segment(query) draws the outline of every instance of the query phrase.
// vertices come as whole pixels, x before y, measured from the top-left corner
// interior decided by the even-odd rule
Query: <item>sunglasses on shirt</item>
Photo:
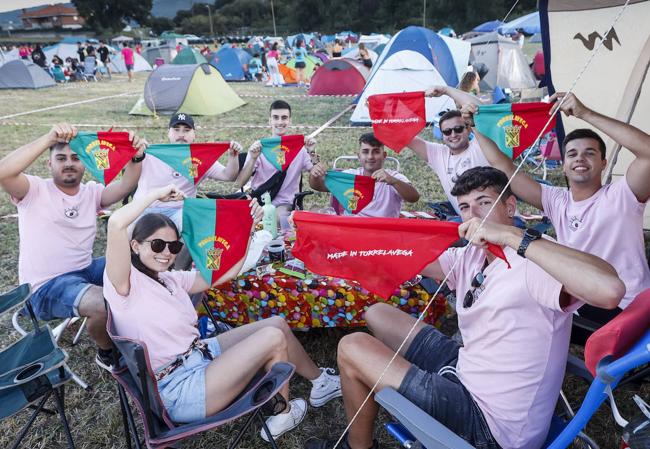
[[[455,126],[455,127],[443,129],[441,131],[445,136],[449,136],[454,132],[457,134],[461,134],[466,128],[466,126]]]
[[[482,272],[478,272],[474,277],[471,282],[472,290],[468,290],[464,298],[463,303],[463,308],[469,308],[473,305],[476,300],[475,295],[477,289],[482,286],[485,280],[485,277]]]
[[[156,253],[160,253],[164,251],[165,247],[169,248],[170,253],[175,254],[179,253],[183,247],[183,243],[179,240],[171,241],[167,241],[160,239],[154,239],[150,240],[146,240],[142,241],[150,243],[151,250]]]

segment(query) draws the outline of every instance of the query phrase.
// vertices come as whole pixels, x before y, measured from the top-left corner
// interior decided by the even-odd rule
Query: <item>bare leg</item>
[[[347,419],[349,423],[361,406],[364,400],[394,354],[394,350],[368,334],[359,332],[345,336],[340,342],[338,348],[338,365],[340,370],[344,404]],[[372,446],[373,440],[374,423],[378,413],[378,406],[372,397],[363,407],[351,426],[348,435],[348,443],[352,449],[367,449]],[[411,364],[399,355],[391,365],[377,387],[377,392],[387,386],[398,389]]]
[[[279,329],[272,327],[266,327],[247,337],[226,349],[223,353],[208,365],[205,372],[206,380],[206,412],[208,416],[220,411],[230,404],[246,386],[260,369],[267,371],[276,363],[288,360],[287,343],[284,333]],[[288,382],[279,393],[288,401]]]
[[[112,348],[111,341],[106,330],[106,325],[107,315],[101,286],[91,286],[82,297],[78,307],[80,317],[87,317],[87,332],[100,349],[108,350]]]
[[[390,305],[383,303],[377,303],[372,306],[366,311],[365,318],[369,329],[376,338],[395,351],[400,345],[417,319]],[[419,322],[400,352],[400,356],[404,356],[413,339],[427,325],[423,322]]]
[[[288,361],[296,366],[296,372],[309,380],[315,380],[321,373],[317,366],[306,352],[289,327],[284,319],[276,316],[256,322],[247,324],[243,326],[228,331],[217,336],[220,346],[224,352],[235,345],[242,340],[249,336],[256,334],[262,329],[269,328],[273,328],[281,330],[284,335],[288,350]]]

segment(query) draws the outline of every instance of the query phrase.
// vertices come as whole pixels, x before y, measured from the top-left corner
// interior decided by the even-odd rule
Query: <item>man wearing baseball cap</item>
[[[186,197],[196,197],[196,186],[182,175],[156,157],[149,156],[142,162],[142,171],[134,199],[140,198],[153,190],[166,186],[171,183],[175,185],[183,192]],[[192,116],[179,110],[172,115],[169,123],[168,138],[170,143],[185,144],[192,144],[195,140],[195,125]],[[234,181],[239,171],[238,153],[242,150],[241,144],[231,140],[228,152],[228,162],[226,167],[217,161],[210,168],[203,179],[212,179],[222,181]],[[144,213],[162,213],[174,221],[180,231],[182,227],[182,201],[175,202],[155,202]]]

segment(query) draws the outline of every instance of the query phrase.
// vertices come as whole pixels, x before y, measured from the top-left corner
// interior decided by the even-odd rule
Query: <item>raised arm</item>
[[[228,161],[225,167],[222,180],[227,181],[235,181],[239,173],[239,154],[242,150],[242,146],[236,141],[230,141],[230,147],[228,151]]]
[[[211,285],[207,283],[201,275],[197,274],[194,282],[189,292],[187,293],[192,294],[202,292],[212,287],[223,284],[223,283],[233,279],[238,275],[245,261],[246,256],[244,256],[232,267]],[[256,226],[261,220],[263,215],[263,210],[256,199],[250,200],[250,213],[253,218],[253,222],[251,228],[251,236]],[[247,253],[250,243],[250,236],[247,243]]]
[[[650,176],[650,135],[631,125],[610,117],[601,114],[588,108],[576,97],[571,93],[567,94],[560,92],[553,95],[550,99],[558,102],[556,106],[567,116],[574,116],[590,124],[606,134],[616,142],[631,151],[635,157],[628,169],[626,177],[628,184],[639,202],[646,202],[650,197],[650,184],[647,180]],[[560,107],[561,99],[565,99]]]
[[[248,151],[249,155],[244,166],[241,171],[237,177],[235,182],[238,188],[242,188],[248,181],[252,175],[256,164],[257,160],[261,153],[261,142],[258,140],[251,145]]]
[[[482,152],[491,166],[498,169],[506,174],[510,179],[515,172],[516,167],[512,160],[499,149],[495,142],[488,137],[482,134],[474,125],[473,116],[478,109],[476,105],[469,104],[462,107],[463,116],[472,127],[472,131],[476,137]],[[542,210],[542,186],[523,171],[519,171],[511,183],[511,188],[514,194],[524,201]]]
[[[128,231],[129,226],[156,200],[167,201],[181,201],[184,195],[172,184],[149,192],[141,198],[136,199],[114,212],[109,219],[107,228],[106,263],[106,273],[109,280],[120,295],[127,296],[130,290],[131,249]]]
[[[596,307],[611,309],[616,307],[625,293],[625,286],[619,278],[615,269],[608,263],[600,258],[584,252],[576,250],[546,239],[541,239],[531,242],[525,253],[526,258],[532,261],[563,285],[564,292]],[[459,226],[459,235],[469,240],[474,239],[474,244],[478,246],[485,246],[488,242],[517,250],[523,238],[523,230],[515,227],[488,222],[479,230],[480,218],[473,218]]]
[[[29,181],[23,173],[40,155],[52,146],[58,143],[69,143],[72,138],[76,136],[77,129],[68,124],[62,123],[53,126],[51,130],[46,134],[31,142],[13,151],[0,160],[0,186],[11,196],[18,200],[22,200],[27,195],[29,188]]]
[[[102,193],[101,204],[102,207],[107,207],[120,201],[136,189],[138,184],[142,168],[141,162],[135,162],[132,160],[127,164],[124,172],[120,180],[113,182],[106,187]],[[129,131],[129,139],[132,144],[138,151],[133,159],[138,159],[142,157],[148,145],[147,141],[143,138],[136,136],[133,131]]]
[[[480,99],[474,95],[452,87],[448,86],[435,86],[425,91],[425,97],[439,97],[443,95],[449,96],[456,104],[459,109],[463,105],[470,104],[481,105],[482,103]]]

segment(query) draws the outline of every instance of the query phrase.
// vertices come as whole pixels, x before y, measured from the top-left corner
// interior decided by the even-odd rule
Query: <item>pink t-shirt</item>
[[[28,194],[20,202],[12,197],[12,201],[17,207],[20,242],[19,247],[19,283],[30,283],[34,292],[48,281],[59,275],[85,268],[92,262],[93,245],[95,240],[97,212],[101,209],[101,197],[105,186],[92,181],[81,185],[78,194],[71,196],[63,193],[54,183],[52,179],[43,179],[36,176],[26,175],[29,182]]]
[[[460,350],[457,367],[458,378],[470,393],[482,411],[494,437],[503,449],[525,448],[530,449],[541,447],[546,437],[562,383],[568,351],[572,316],[571,312],[583,303],[576,300],[564,311],[560,309],[559,298],[562,285],[530,260],[518,256],[514,250],[505,247],[505,254],[512,267],[508,270],[504,260],[496,259],[483,270],[485,278],[472,307],[463,308],[463,299],[471,287],[471,281],[481,270],[485,261],[485,251],[472,245],[463,255],[461,248],[448,250],[440,256],[439,261],[443,272],[448,273],[457,258],[457,264],[448,278],[448,287],[456,289],[458,322],[464,345]]]
[[[372,201],[357,214],[354,216],[363,217],[382,217],[397,218],[399,217],[403,201],[402,197],[394,187],[383,182],[376,182]],[[386,170],[387,173],[400,181],[411,183],[403,174],[393,170]],[[356,175],[363,175],[364,171],[360,166],[360,168],[344,170],[345,173],[352,173]]]
[[[186,196],[192,198],[196,196],[196,186],[185,177],[170,166],[154,156],[148,155],[142,162],[142,170],[137,189],[134,195],[134,199],[138,199],[154,189],[167,186],[171,183],[178,187]],[[225,167],[219,162],[215,162],[206,173],[203,179],[209,178],[213,179],[224,180]],[[183,202],[164,202],[156,201],[149,207],[182,208]]]
[[[276,50],[272,50],[268,52],[267,53],[266,55],[267,59],[272,58],[277,60],[278,58],[279,60],[279,52]]]
[[[469,169],[476,167],[490,165],[483,153],[476,138],[470,141],[467,149],[459,154],[453,155],[447,145],[430,142],[426,142],[428,164],[438,176],[444,192],[458,214],[460,214],[460,212],[457,200],[451,193],[456,180],[459,176]]]
[[[187,292],[193,285],[197,272],[193,271],[172,271],[159,273],[159,277],[165,282],[165,286],[131,266],[130,279],[130,293],[126,296],[119,295],[105,273],[103,293],[109,304],[116,332],[120,336],[140,340],[146,344],[152,367],[154,371],[174,360],[179,355],[187,351],[193,340],[200,336],[196,326],[198,317]]]
[[[125,65],[134,65],[134,53],[132,49],[128,47],[124,47],[123,49],[122,47],[121,53],[124,59],[125,63]]]
[[[313,166],[311,159],[305,147],[303,147],[287,169],[285,179],[278,193],[272,201],[272,204],[276,206],[283,204],[292,204],[295,196],[299,191],[300,176],[303,170],[311,170]],[[255,171],[251,180],[251,188],[256,189],[277,172],[277,169],[261,154],[257,159],[254,166]],[[246,161],[248,162],[251,157],[249,152]]]
[[[613,266],[626,287],[626,294],[618,306],[624,309],[642,291],[650,287],[650,271],[646,260],[643,231],[643,217],[646,204],[639,202],[625,179],[604,186],[591,197],[581,201],[574,201],[570,191],[565,188],[542,185],[542,203],[544,212],[550,219],[555,229],[558,241],[562,244],[600,257]]]

